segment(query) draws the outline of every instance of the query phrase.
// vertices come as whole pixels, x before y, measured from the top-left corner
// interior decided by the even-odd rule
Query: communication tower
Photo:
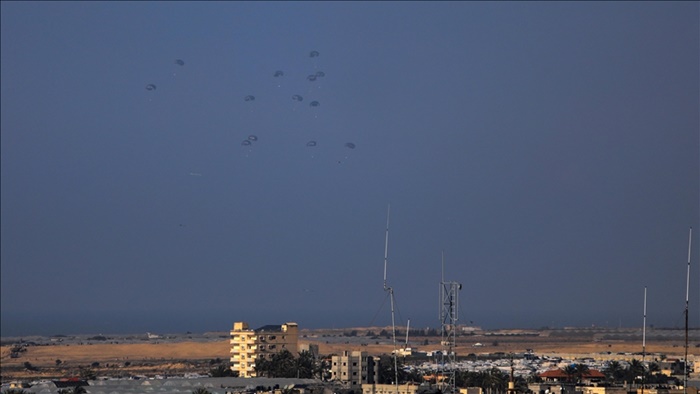
[[[441,332],[441,342],[442,348],[438,370],[438,384],[443,393],[456,393],[455,371],[456,359],[456,355],[454,350],[456,346],[456,336],[459,306],[458,301],[458,293],[462,288],[462,284],[455,282],[447,282],[444,278],[444,253],[442,259],[442,280],[440,284],[440,310]]]

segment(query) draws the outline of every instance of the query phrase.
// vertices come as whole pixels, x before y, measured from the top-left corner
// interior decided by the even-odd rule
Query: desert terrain
[[[89,368],[98,376],[105,376],[206,374],[218,365],[227,365],[230,351],[227,331],[199,335],[185,334],[164,335],[159,338],[148,338],[145,334],[128,336],[119,335],[3,338],[0,353],[0,371],[3,382],[14,379],[53,379],[80,376],[81,369]],[[577,358],[614,359],[629,360],[633,358],[641,359],[642,345],[640,329],[586,329],[477,331],[457,336],[454,350],[458,357],[470,355],[498,355],[521,354],[528,351],[541,356],[555,356],[573,359]],[[299,346],[317,345],[321,356],[338,354],[346,350],[360,350],[372,355],[391,354],[395,344],[390,336],[376,334],[390,332],[390,328],[375,327],[325,330],[300,330]],[[685,349],[685,338],[683,330],[658,330],[647,334],[646,349],[647,357],[683,357]],[[441,350],[441,338],[434,336],[416,336],[409,339],[409,346],[422,352]],[[688,353],[692,356],[700,350],[700,330],[692,330]],[[397,334],[397,348],[404,347],[405,338]]]

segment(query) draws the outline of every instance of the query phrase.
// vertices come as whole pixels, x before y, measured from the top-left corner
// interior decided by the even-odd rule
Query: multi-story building
[[[379,366],[372,356],[368,356],[367,352],[355,351],[344,351],[342,355],[338,356],[332,356],[331,363],[331,379],[347,384],[352,388],[360,388],[362,384],[370,384],[375,383],[375,378],[378,374],[378,370]]]
[[[289,351],[296,356],[298,349],[298,324],[290,322],[280,325],[267,325],[254,330],[249,328],[248,324],[244,322],[235,322],[233,328],[230,333],[231,355],[230,361],[232,370],[239,373],[239,377],[256,377],[255,366],[256,359],[271,358],[275,354],[285,350]]]

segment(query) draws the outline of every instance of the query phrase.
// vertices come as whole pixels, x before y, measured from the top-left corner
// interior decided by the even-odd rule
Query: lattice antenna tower
[[[441,256],[442,264],[442,277],[440,285],[440,310],[441,332],[441,342],[442,348],[438,376],[439,384],[443,393],[456,393],[455,369],[456,361],[456,355],[454,350],[456,346],[456,336],[459,306],[459,301],[458,292],[463,288],[461,283],[449,281],[445,281],[444,274],[444,251]]]

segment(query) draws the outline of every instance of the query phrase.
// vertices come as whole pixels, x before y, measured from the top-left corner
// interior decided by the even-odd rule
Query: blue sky
[[[390,324],[390,313],[382,285],[387,207],[391,204],[387,282],[395,289],[399,324],[418,327],[439,326],[438,294],[443,250],[446,279],[462,283],[460,320],[484,327],[640,326],[645,285],[648,289],[648,322],[657,326],[683,326],[689,227],[694,227],[693,256],[697,260],[700,208],[700,4],[691,2],[1,2],[1,301],[3,335],[43,333],[225,331],[237,320],[259,325],[296,321],[303,327],[341,327]],[[700,325],[700,268],[691,265],[690,324]],[[241,144],[251,134],[259,138],[247,146]],[[307,76],[322,71],[325,75],[309,82]]]

